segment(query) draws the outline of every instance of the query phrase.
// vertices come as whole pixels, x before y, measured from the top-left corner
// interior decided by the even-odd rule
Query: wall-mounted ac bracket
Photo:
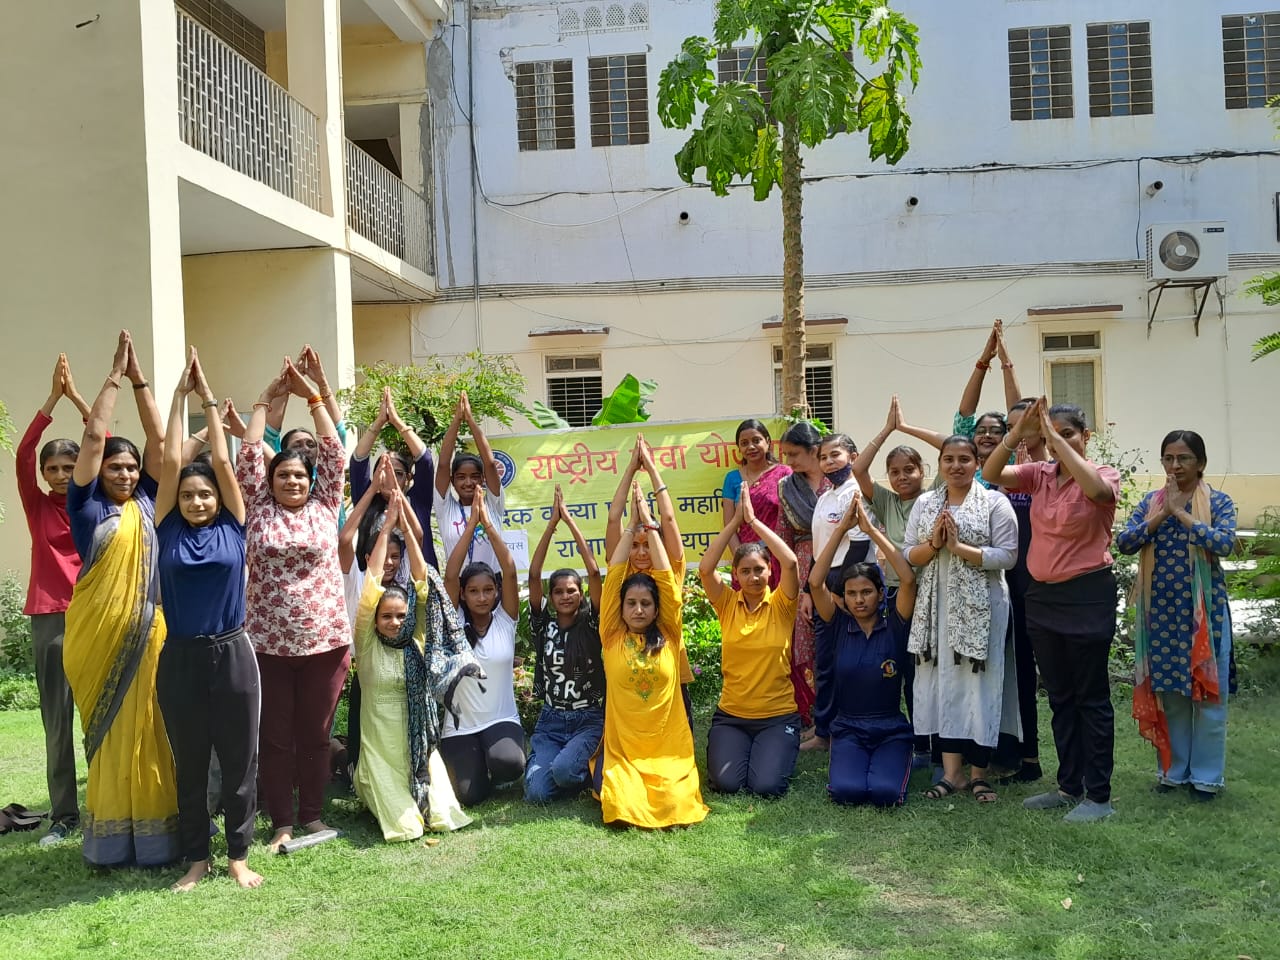
[[[1213,279],[1202,279],[1198,280],[1165,280],[1154,283],[1147,291],[1149,303],[1151,293],[1156,291],[1156,298],[1149,311],[1149,319],[1147,329],[1149,339],[1154,321],[1163,293],[1166,289],[1183,288],[1192,290],[1193,305],[1196,303],[1197,294],[1201,295],[1195,312],[1194,325],[1195,334],[1198,338],[1201,319],[1210,291],[1217,282]]]

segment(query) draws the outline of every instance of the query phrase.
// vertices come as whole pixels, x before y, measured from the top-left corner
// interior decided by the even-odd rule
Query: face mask
[[[844,484],[852,475],[853,466],[851,463],[836,471],[826,474],[834,486],[838,487]]]

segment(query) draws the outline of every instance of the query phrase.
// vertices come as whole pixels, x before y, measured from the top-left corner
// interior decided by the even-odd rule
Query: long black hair
[[[557,583],[562,580],[572,580],[577,584],[580,594],[579,607],[575,615],[574,627],[567,631],[565,646],[565,671],[568,676],[577,677],[586,669],[591,651],[588,645],[588,631],[583,623],[583,604],[587,602],[587,597],[582,592],[582,579],[578,572],[569,567],[555,570],[548,578],[548,596],[554,590]],[[595,652],[599,653],[599,639],[597,634],[595,640]]]
[[[646,628],[644,634],[646,655],[652,655],[661,650],[665,642],[658,629],[658,625],[660,610],[660,595],[655,581],[647,572],[636,572],[624,580],[620,587],[621,596],[624,601],[629,590],[634,587],[639,587],[649,592],[654,603],[655,615],[653,620]]]
[[[766,461],[770,463],[777,463],[773,450],[773,444],[770,432],[765,424],[758,419],[749,418],[742,421],[735,430],[735,444],[743,432],[753,430],[760,433],[766,441]]]
[[[497,572],[488,564],[482,561],[475,561],[464,567],[459,576],[459,607],[463,617],[464,633],[472,649],[478,644],[480,638],[472,622],[472,615],[465,601],[465,590],[469,581],[478,576],[487,576],[493,580],[501,602],[502,581],[501,574]]]
[[[39,465],[42,470],[48,461],[54,457],[61,456],[68,456],[74,459],[78,457],[80,450],[79,444],[69,439],[53,439],[44,444],[39,455]]]

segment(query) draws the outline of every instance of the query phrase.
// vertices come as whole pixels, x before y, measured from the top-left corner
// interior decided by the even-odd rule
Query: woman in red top
[[[1114,467],[1092,463],[1085,454],[1090,433],[1080,408],[1066,404],[1050,407],[1043,396],[1031,405],[1012,432],[1002,440],[1005,452],[986,459],[982,474],[989,483],[1031,495],[1030,517],[1033,532],[1027,558],[1029,581],[1025,595],[1027,631],[1051,706],[1053,732],[1059,760],[1058,789],[1026,799],[1023,805],[1031,809],[1074,808],[1063,818],[1069,822],[1091,822],[1111,816],[1110,781],[1114,763],[1114,717],[1109,688],[1108,657],[1116,626],[1117,589],[1109,548],[1121,477]],[[1005,453],[1013,453],[1021,442],[1033,443],[1042,436],[1053,461],[1007,466]]]
[[[72,540],[66,504],[67,490],[79,451],[79,444],[66,438],[48,441],[39,451],[39,472],[49,487],[48,494],[39,488],[37,477],[37,448],[44,432],[52,423],[52,413],[60,398],[68,397],[86,419],[90,408],[75,388],[66,354],[60,354],[54,369],[50,395],[29,426],[17,449],[16,481],[32,540],[30,576],[24,613],[31,618],[33,656],[45,735],[46,773],[51,806],[51,830],[39,843],[45,846],[63,839],[78,826],[79,816],[73,735],[74,703],[62,663],[65,615],[82,563]]]

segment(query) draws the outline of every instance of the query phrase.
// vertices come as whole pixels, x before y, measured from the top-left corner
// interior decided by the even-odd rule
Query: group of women
[[[531,558],[528,585],[535,691],[543,705],[527,749],[512,689],[520,592],[514,560],[502,537],[503,499],[496,460],[463,395],[442,442],[439,465],[387,395],[350,459],[352,509],[345,515],[343,426],[319,356],[308,346],[266,386],[247,420],[214,397],[192,348],[165,424],[124,331],[109,374],[91,407],[77,393],[65,355],[56,363],[51,394],[18,448],[20,490],[34,541],[29,602],[47,743],[53,843],[81,827],[85,860],[100,866],[188,862],[174,889],[189,890],[210,871],[210,782],[225,817],[230,875],[245,888],[262,882],[246,861],[259,806],[272,820],[271,852],[303,833],[320,832],[334,712],[350,673],[349,761],[352,784],[390,841],[468,824],[467,808],[519,780],[530,803],[593,791],[606,823],[661,829],[704,819],[682,631],[684,549],[669,490],[643,437],[638,436],[607,516],[605,578],[557,487],[546,528]],[[1120,475],[1087,459],[1088,429],[1079,408],[1020,397],[998,322],[968,383],[950,436],[907,425],[895,396],[884,427],[860,452],[851,437],[796,422],[775,442],[761,421],[745,420],[736,433],[741,465],[724,480],[724,523],[697,570],[721,625],[723,692],[707,732],[706,775],[714,791],[783,795],[801,750],[829,749],[829,792],[836,803],[902,804],[913,766],[939,764],[930,800],[965,791],[984,804],[998,799],[994,782],[1039,781],[1036,686],[1047,690],[1059,763],[1056,788],[1023,801],[1080,823],[1109,816],[1114,727],[1107,667],[1118,607],[1110,548]],[[1180,429],[1160,447],[1167,485],[1143,499],[1116,542],[1139,557],[1135,718],[1158,752],[1158,787],[1210,800],[1222,786],[1232,634],[1220,559],[1234,547],[1235,510],[1228,496],[1205,485],[1206,448],[1198,434]],[[71,398],[85,419],[83,441],[48,441],[38,455],[47,493],[36,484],[36,450],[58,399]],[[144,450],[106,430],[124,380],[131,382],[146,440]],[[975,415],[983,377],[999,356],[1010,412]],[[582,567],[541,575],[556,529],[563,524],[577,545]],[[89,775],[83,817],[76,804],[71,702],[80,710]],[[939,450],[935,480],[915,447],[895,446],[882,460],[887,486],[871,480],[882,446],[898,431]],[[305,399],[314,428],[279,433],[289,397]],[[206,411],[207,430],[187,439],[183,412],[192,394]],[[391,426],[408,453],[371,458],[377,435]],[[441,573],[433,545],[433,513],[445,554]],[[456,452],[464,424],[477,452]],[[728,554],[732,576],[727,583],[717,569]],[[227,434],[242,441],[233,463]]]

